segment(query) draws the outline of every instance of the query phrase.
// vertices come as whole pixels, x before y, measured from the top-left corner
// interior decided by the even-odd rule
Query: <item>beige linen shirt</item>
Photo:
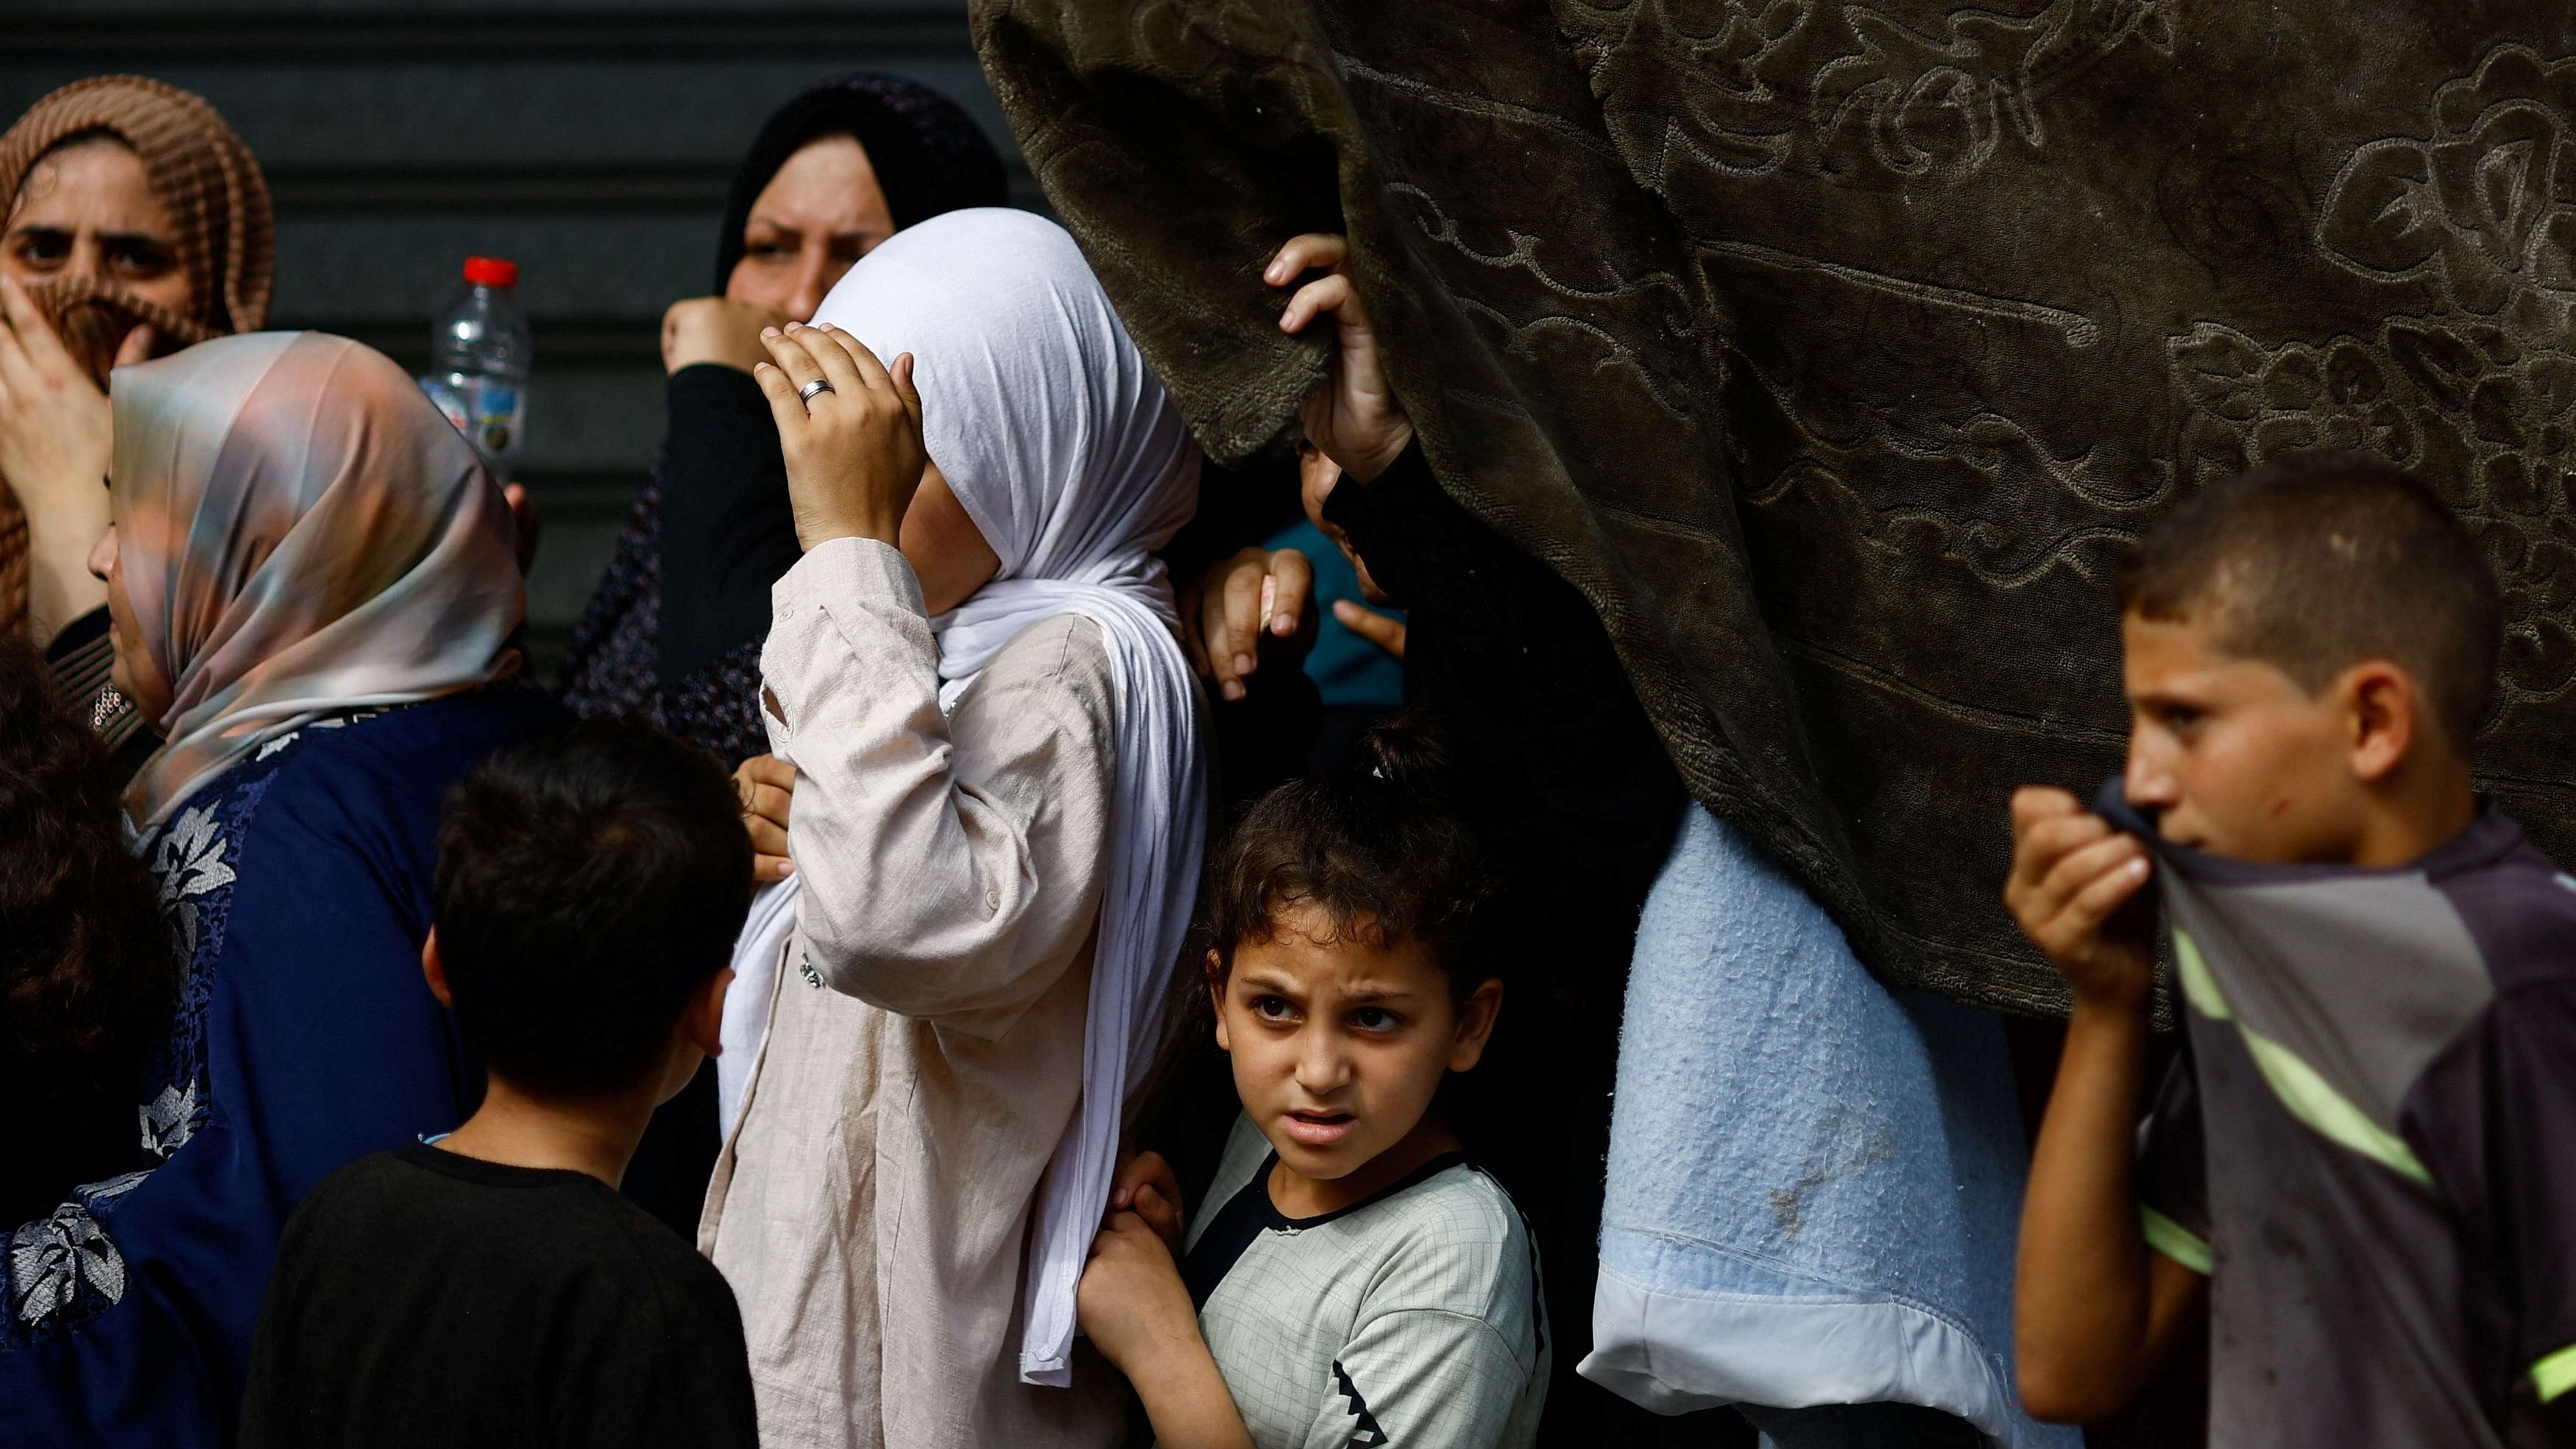
[[[773,622],[762,660],[772,747],[799,768],[788,833],[803,895],[740,1122],[717,1162],[698,1241],[734,1287],[742,1308],[764,1443],[801,1446],[1111,1445],[1122,1432],[1117,1376],[1082,1344],[1071,1390],[1021,1385],[1017,1373],[1027,1232],[1042,1175],[1078,1103],[1092,942],[1105,877],[1114,769],[1109,665],[1097,625],[1069,614],[1033,625],[1009,643],[943,718],[934,641],[911,568],[884,543],[846,538],[817,546],[773,587]]]

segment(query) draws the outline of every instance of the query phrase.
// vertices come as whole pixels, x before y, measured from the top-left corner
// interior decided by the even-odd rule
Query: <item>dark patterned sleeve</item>
[[[588,600],[557,674],[561,701],[577,718],[623,715],[651,718],[654,707],[660,587],[660,464],[638,495],[605,572]]]
[[[2212,1270],[2206,1194],[2206,1161],[2200,1104],[2188,1049],[2171,1063],[2139,1135],[2137,1183],[2142,1225],[2148,1245],[2162,1255],[2206,1277]]]

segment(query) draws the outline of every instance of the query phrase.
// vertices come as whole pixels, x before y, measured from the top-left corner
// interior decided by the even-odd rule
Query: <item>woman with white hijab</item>
[[[1199,454],[1068,234],[1041,217],[985,208],[948,214],[898,234],[848,272],[808,327],[767,335],[774,364],[757,371],[780,422],[803,557],[777,584],[762,666],[764,714],[776,756],[794,766],[788,842],[797,892],[765,1039],[712,1185],[699,1242],[733,1283],[743,1309],[764,1438],[780,1445],[1106,1445],[1120,1440],[1123,1384],[1097,1356],[1075,1362],[1074,1288],[1111,1184],[1122,1105],[1154,1043],[1157,1008],[1191,913],[1204,833],[1201,700],[1177,640],[1170,591],[1154,553],[1194,510]]]

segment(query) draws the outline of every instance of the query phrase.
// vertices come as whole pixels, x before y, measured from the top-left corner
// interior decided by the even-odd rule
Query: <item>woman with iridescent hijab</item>
[[[113,394],[111,524],[90,558],[107,591],[116,683],[165,739],[127,788],[123,801],[184,957],[178,1012],[139,1089],[142,1154],[133,1171],[79,1188],[46,1218],[0,1230],[9,1288],[0,1326],[0,1443],[220,1443],[230,1437],[252,1330],[283,1222],[307,1188],[353,1158],[454,1127],[480,1088],[421,972],[439,803],[448,787],[488,753],[544,731],[559,718],[550,701],[515,681],[523,592],[508,505],[471,450],[394,362],[356,343],[318,333],[257,333],[209,341],[168,358],[118,369]]]

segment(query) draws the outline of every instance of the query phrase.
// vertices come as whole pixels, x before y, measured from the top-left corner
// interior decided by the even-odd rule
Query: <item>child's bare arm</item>
[[[1097,1236],[1078,1293],[1080,1327],[1097,1349],[1126,1375],[1142,1400],[1158,1443],[1168,1449],[1252,1449],[1252,1440],[1200,1331],[1194,1307],[1171,1254],[1158,1233],[1133,1211],[1118,1211]]]
[[[2022,1222],[2016,1280],[2015,1338],[2020,1391],[2027,1409],[2044,1420],[2078,1421],[2101,1417],[2122,1406],[2154,1367],[2200,1288],[2197,1273],[2147,1250],[2133,1190],[2133,1156],[2153,966],[2146,944],[2106,932],[2106,924],[2149,878],[2144,844],[2114,830],[2064,791],[2033,788],[2014,796],[2015,859],[2005,898],[2017,921],[2067,977],[2075,999],[2064,1052],[2034,1155]]]

